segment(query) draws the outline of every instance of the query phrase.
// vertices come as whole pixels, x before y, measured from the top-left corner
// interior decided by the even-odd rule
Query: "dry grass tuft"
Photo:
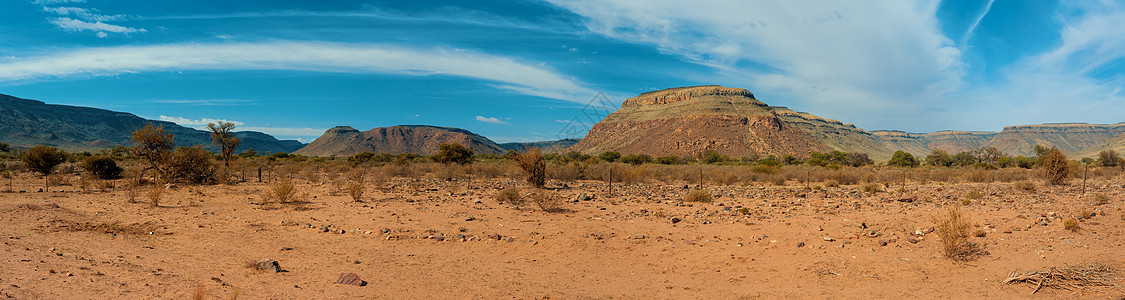
[[[298,191],[296,185],[289,180],[279,180],[269,186],[265,192],[264,198],[265,202],[275,202],[283,204],[295,202],[298,200]]]
[[[496,196],[496,200],[501,203],[505,203],[510,204],[516,207],[521,207],[524,205],[524,201],[521,197],[518,188],[512,187],[508,187],[499,191]]]
[[[1064,222],[1064,229],[1074,232],[1079,232],[1081,229],[1077,220],[1072,219]]]
[[[1036,190],[1036,185],[1033,183],[1029,181],[1022,181],[1014,184],[1013,186],[1018,189],[1028,192],[1034,193]]]
[[[546,212],[559,212],[563,211],[562,206],[563,201],[560,196],[549,192],[542,189],[541,191],[534,193],[530,196],[532,202],[542,210]]]
[[[1093,196],[1093,199],[1094,205],[1105,205],[1109,203],[1110,202],[1110,198],[1104,194],[1098,193]]]
[[[161,185],[155,185],[150,189],[146,195],[153,207],[159,207],[163,194],[165,190]]]
[[[879,186],[879,184],[873,183],[869,183],[867,184],[866,184],[862,187],[864,192],[872,194],[877,193],[882,191],[882,187]]]
[[[1018,272],[1018,270],[1011,272],[1004,283],[1008,284],[1027,283],[1036,286],[1032,294],[1037,292],[1044,287],[1072,291],[1084,289],[1088,287],[1113,287],[1117,281],[1116,270],[1111,265],[1097,263],[1099,264],[1069,265],[1059,268],[1053,267],[1045,271]]]
[[[934,221],[938,223],[937,229],[937,233],[942,239],[943,252],[946,257],[955,260],[962,261],[966,261],[974,259],[980,254],[981,250],[980,245],[968,240],[970,233],[971,223],[958,207],[951,207],[943,214],[934,217]]]
[[[981,191],[977,190],[972,190],[966,194],[966,198],[970,199],[974,199],[974,200],[983,198],[983,194]]]
[[[702,190],[695,190],[686,195],[683,200],[685,202],[693,202],[708,203],[712,201],[712,196],[709,192]]]

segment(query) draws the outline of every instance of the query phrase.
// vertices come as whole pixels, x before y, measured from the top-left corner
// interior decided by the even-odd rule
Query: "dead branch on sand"
[[[1114,268],[1105,264],[1087,264],[1085,265],[1067,265],[1061,268],[1053,267],[1046,271],[1034,271],[1021,273],[1017,270],[1010,273],[1004,284],[1028,283],[1037,286],[1032,294],[1037,292],[1044,287],[1072,291],[1094,286],[1113,286],[1117,280]]]

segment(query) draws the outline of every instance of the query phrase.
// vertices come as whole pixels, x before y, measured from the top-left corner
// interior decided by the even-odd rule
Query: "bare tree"
[[[209,123],[207,127],[211,130],[212,144],[221,148],[221,157],[223,158],[225,167],[229,167],[230,160],[232,159],[235,149],[240,143],[240,139],[233,134],[233,129],[235,128],[235,124],[227,122],[219,122],[218,124],[214,123]]]

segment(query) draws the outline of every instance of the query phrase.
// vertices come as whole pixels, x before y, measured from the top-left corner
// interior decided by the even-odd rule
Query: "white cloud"
[[[507,124],[507,123],[497,118],[493,117],[476,116],[476,120],[481,122],[497,124]]]
[[[109,24],[98,21],[92,23],[81,20],[73,19],[65,17],[60,17],[49,21],[62,29],[66,29],[72,31],[86,31],[107,32],[124,33],[145,32],[148,31],[142,28],[139,29]]]
[[[0,82],[50,77],[83,76],[102,76],[126,73],[165,71],[212,70],[285,70],[352,73],[385,73],[415,75],[444,75],[466,77],[496,82],[496,87],[522,94],[582,103],[597,92],[566,76],[538,63],[523,63],[512,58],[485,54],[463,50],[450,50],[441,48],[421,49],[372,44],[282,41],[272,41],[259,43],[175,44],[72,49],[38,56],[0,62]]]
[[[40,5],[62,4],[69,3],[84,3],[87,1],[85,0],[33,0],[32,3]]]
[[[180,117],[160,115],[158,119],[162,121],[171,122],[181,125],[191,127],[206,127],[210,123],[232,123],[239,127],[245,123],[237,121],[233,121],[221,119],[203,118],[196,120]]]
[[[192,105],[203,106],[232,106],[255,103],[256,101],[252,100],[234,99],[159,99],[150,101],[152,102],[170,104]]]
[[[1121,92],[1125,84],[1125,77],[1121,73],[1121,62],[1125,60],[1125,27],[1125,6],[1108,2],[1084,2],[1074,9],[1085,12],[1073,17],[1060,16],[1056,19],[1063,24],[1060,45],[1040,54],[1027,57],[1007,67],[1002,73],[1002,82],[997,85],[968,89],[960,97],[974,102],[974,110],[966,114],[969,123],[990,123],[1020,124],[1050,122],[1074,122],[1115,123],[1123,121],[1119,113],[1125,110],[1125,95]]]
[[[78,7],[43,7],[43,11],[54,13],[61,16],[70,16],[72,15],[83,20],[102,21],[109,21],[121,19],[125,15],[104,15],[96,13],[92,10]]]
[[[941,31],[936,15],[938,1],[753,1],[731,0],[682,1],[674,0],[637,1],[621,0],[596,1],[578,0],[548,0],[556,5],[586,17],[586,29],[611,38],[655,46],[664,53],[681,56],[688,61],[715,68],[718,75],[695,79],[750,89],[760,96],[782,98],[804,107],[815,107],[818,112],[830,112],[832,117],[856,120],[863,125],[904,123],[903,119],[891,120],[896,116],[911,115],[943,100],[943,96],[960,88],[965,67],[960,58],[961,53]],[[762,98],[768,103],[777,99]]]

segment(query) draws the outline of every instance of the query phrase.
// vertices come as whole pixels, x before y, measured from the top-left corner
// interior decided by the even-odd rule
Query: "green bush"
[[[644,154],[640,154],[638,155],[628,155],[621,158],[622,162],[634,165],[638,165],[648,163],[652,163],[653,159],[650,155]]]
[[[618,152],[609,151],[601,153],[598,157],[602,160],[608,162],[614,162],[621,158],[621,154]]]
[[[914,167],[920,164],[914,159],[913,155],[904,151],[899,150],[894,153],[890,159],[887,164],[891,166],[910,167]]]
[[[101,179],[108,180],[117,179],[123,171],[112,158],[104,156],[93,156],[84,160],[80,167],[89,173]]]
[[[473,160],[473,150],[472,150],[465,146],[457,143],[443,143],[439,145],[439,152],[430,157],[433,161],[445,164],[450,164],[455,163],[463,165],[470,164]]]

